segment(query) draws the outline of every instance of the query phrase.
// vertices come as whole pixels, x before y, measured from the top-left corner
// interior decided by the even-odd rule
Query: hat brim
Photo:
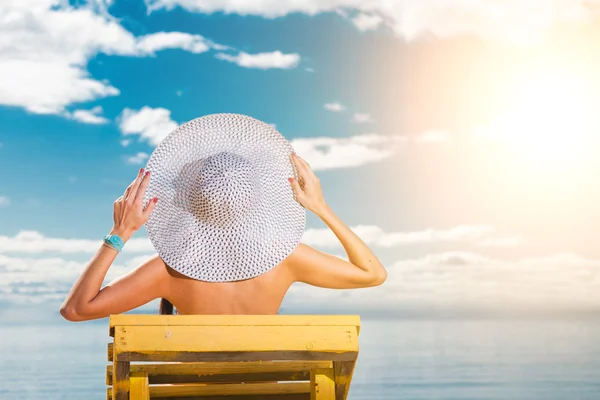
[[[245,115],[233,114],[213,114],[192,120],[180,126],[168,135],[156,148],[149,159],[147,168],[152,174],[145,196],[145,203],[154,197],[160,199],[146,224],[149,237],[158,254],[169,267],[193,279],[211,282],[225,282],[249,279],[260,275],[274,268],[290,255],[300,242],[305,229],[306,211],[295,199],[287,177],[298,176],[291,160],[292,146],[273,126]],[[236,153],[254,166],[257,196],[251,212],[244,220],[225,226],[216,226],[198,218],[184,205],[192,176],[184,167],[221,152]]]

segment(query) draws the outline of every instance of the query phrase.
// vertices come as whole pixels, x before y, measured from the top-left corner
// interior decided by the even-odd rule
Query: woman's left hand
[[[120,236],[125,242],[148,220],[158,200],[156,197],[150,200],[144,209],[143,204],[143,200],[150,178],[150,172],[141,168],[135,180],[128,186],[123,195],[114,202],[114,216],[113,214],[114,224],[111,233]]]

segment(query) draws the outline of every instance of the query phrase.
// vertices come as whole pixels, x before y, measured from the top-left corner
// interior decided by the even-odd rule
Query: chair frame
[[[360,317],[352,315],[155,315],[122,314],[110,316],[109,333],[113,339],[108,348],[108,359],[113,363],[107,367],[108,400],[143,400],[160,397],[184,399],[249,399],[253,398],[280,399],[342,400],[346,399],[358,354],[358,337],[360,330]],[[152,362],[152,364],[132,364],[132,362]]]

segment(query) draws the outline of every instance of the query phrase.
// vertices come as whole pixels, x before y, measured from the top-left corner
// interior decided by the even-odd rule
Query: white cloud
[[[311,73],[315,72],[314,68],[308,67],[306,67],[305,70],[306,72],[310,72]]]
[[[376,14],[371,14],[359,13],[356,17],[352,18],[352,22],[358,30],[363,31],[375,30],[383,22],[383,18]]]
[[[254,54],[249,54],[244,52],[240,52],[235,56],[223,53],[219,53],[215,55],[216,58],[237,64],[239,66],[247,68],[270,69],[272,68],[285,69],[295,68],[298,64],[300,60],[299,54],[295,53],[285,54],[280,51],[273,51]]]
[[[134,155],[128,157],[127,159],[127,163],[131,164],[135,164],[139,165],[144,163],[149,157],[149,154],[148,154],[144,152],[139,152]]]
[[[166,49],[180,49],[188,51],[192,53],[202,53],[208,51],[212,47],[211,42],[200,35],[196,35],[180,32],[160,32],[152,34],[146,35],[138,38],[137,48],[143,53],[153,55],[155,52]]]
[[[123,139],[125,140],[121,140],[120,143],[123,147],[126,147],[130,145],[132,141],[131,139]]]
[[[0,236],[0,254],[32,254],[55,253],[63,254],[74,253],[94,253],[101,244],[101,240],[78,239],[72,238],[57,238],[47,237],[36,231],[30,231],[24,230],[13,236]],[[148,239],[134,238],[128,241],[123,252],[149,252],[153,251],[153,247],[151,243]]]
[[[313,170],[324,170],[340,168],[351,168],[382,161],[395,155],[409,143],[417,143],[425,145],[440,143],[450,140],[450,135],[442,131],[429,131],[416,136],[398,135],[382,135],[373,133],[340,138],[330,137],[296,138],[291,143],[296,152],[309,162]]]
[[[332,7],[331,3],[336,2],[343,6],[344,1],[334,0],[333,1],[321,0],[288,1],[282,0],[248,0],[244,1],[230,0],[221,1],[203,0],[144,0],[150,12],[163,8],[170,10],[177,6],[180,6],[187,10],[209,14],[215,12],[234,13],[242,15],[257,15],[269,18],[281,17],[290,13],[299,12],[311,15],[324,11],[331,11],[338,7]]]
[[[171,111],[164,108],[152,108],[144,105],[140,110],[136,110],[125,108],[119,118],[120,122],[119,127],[121,131],[124,135],[139,135],[140,139],[148,141],[152,145],[156,145],[170,133],[179,126],[177,123],[171,119]]]
[[[374,121],[371,115],[367,113],[355,113],[353,116],[352,121],[356,123],[373,123]]]
[[[10,205],[10,199],[8,197],[4,196],[0,196],[0,207],[5,207]]]
[[[518,239],[498,238],[487,237],[494,232],[494,227],[487,225],[461,225],[448,229],[435,229],[431,228],[418,231],[400,232],[386,232],[378,226],[370,225],[358,225],[351,228],[363,241],[369,245],[386,248],[398,246],[409,246],[438,243],[451,242],[456,243],[460,242],[489,247],[496,246],[517,246],[522,242]],[[340,247],[339,241],[329,228],[318,229],[312,228],[305,231],[302,241],[309,245],[322,248]]]
[[[313,170],[324,170],[338,168],[347,168],[360,166],[381,161],[394,155],[403,143],[407,143],[409,139],[405,136],[387,136],[375,134],[367,134],[343,138],[323,137],[293,139],[291,143],[296,152],[308,162]]]
[[[559,308],[572,306],[579,307],[600,307],[600,260],[589,260],[577,255],[562,253],[545,257],[525,258],[515,261],[498,260],[467,252],[451,252],[424,257],[420,259],[399,261],[390,267],[391,281],[388,292],[391,298],[401,299],[403,290],[409,290],[414,298],[423,297],[427,303],[440,303],[447,302],[449,306],[486,306],[491,308],[504,307]]]
[[[50,301],[57,303],[63,300],[73,284],[88,263],[56,257],[33,258],[29,257],[9,257],[0,253],[0,301],[9,301],[13,303],[46,303]],[[107,274],[105,282],[111,281],[132,269],[131,262],[124,266],[117,263],[112,265]]]
[[[329,111],[336,112],[340,112],[345,110],[346,108],[345,106],[338,102],[332,102],[330,103],[326,103],[324,104],[324,108]]]
[[[101,106],[97,106],[89,110],[76,110],[71,113],[68,113],[68,117],[81,122],[91,124],[104,124],[109,122],[109,120],[102,116],[103,110]]]
[[[526,312],[551,313],[570,313],[578,311],[598,311],[600,307],[600,259],[587,259],[576,254],[560,253],[543,257],[523,258],[514,261],[489,258],[475,253],[452,251],[412,259],[400,260],[387,266],[388,280],[380,287],[348,291],[319,289],[305,285],[293,285],[283,303],[286,307],[305,309],[309,306],[322,309],[371,309],[386,314],[407,312],[428,315],[438,312],[446,314],[468,312],[490,315],[497,313],[508,315]]]
[[[58,0],[52,1],[27,1],[32,10],[17,1],[0,4],[0,76],[11,78],[0,80],[0,104],[19,106],[36,113],[61,113],[68,104],[93,100],[97,98],[119,94],[119,91],[107,82],[93,79],[84,68],[90,58],[101,51],[107,54],[135,54],[135,37],[116,22],[87,8],[73,8]]]
[[[577,0],[557,0],[549,4],[545,1],[535,0],[509,1],[486,0],[476,1],[452,0],[443,1],[403,0],[392,1],[386,0],[313,0],[295,1],[273,0],[225,0],[221,1],[207,0],[146,0],[149,10],[171,9],[178,5],[190,11],[209,14],[215,12],[234,13],[242,15],[256,15],[268,18],[275,18],[298,12],[310,15],[326,12],[336,12],[346,19],[349,14],[345,10],[353,10],[369,15],[372,20],[375,15],[381,16],[397,36],[412,40],[431,32],[438,37],[448,37],[467,34],[519,43],[531,42],[557,23],[568,21],[589,21],[600,13],[600,7],[590,7],[593,1],[584,2]],[[366,26],[363,20],[361,27]],[[371,27],[375,22],[370,20]]]
[[[18,1],[0,2],[0,77],[0,105],[17,106],[34,113],[72,116],[65,108],[72,104],[91,101],[121,93],[110,82],[93,78],[86,69],[88,61],[100,53],[111,55],[147,56],[165,48],[178,48],[195,53],[206,51],[206,47],[223,48],[206,40],[200,36],[177,32],[157,32],[137,38],[106,11],[105,3],[91,2],[75,7],[62,0],[36,0]],[[86,123],[102,123],[101,119],[82,109],[72,114],[74,118]]]

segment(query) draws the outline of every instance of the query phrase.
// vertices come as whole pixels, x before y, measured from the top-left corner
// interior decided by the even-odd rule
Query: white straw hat
[[[305,209],[295,200],[288,178],[297,176],[291,157],[293,149],[289,142],[271,125],[247,116],[235,114],[214,114],[195,119],[180,126],[168,135],[156,148],[149,159],[147,166],[152,175],[145,196],[145,202],[156,196],[159,200],[146,226],[151,241],[162,259],[173,269],[191,278],[213,282],[236,281],[255,277],[268,271],[285,259],[298,245],[303,235],[306,219]]]

